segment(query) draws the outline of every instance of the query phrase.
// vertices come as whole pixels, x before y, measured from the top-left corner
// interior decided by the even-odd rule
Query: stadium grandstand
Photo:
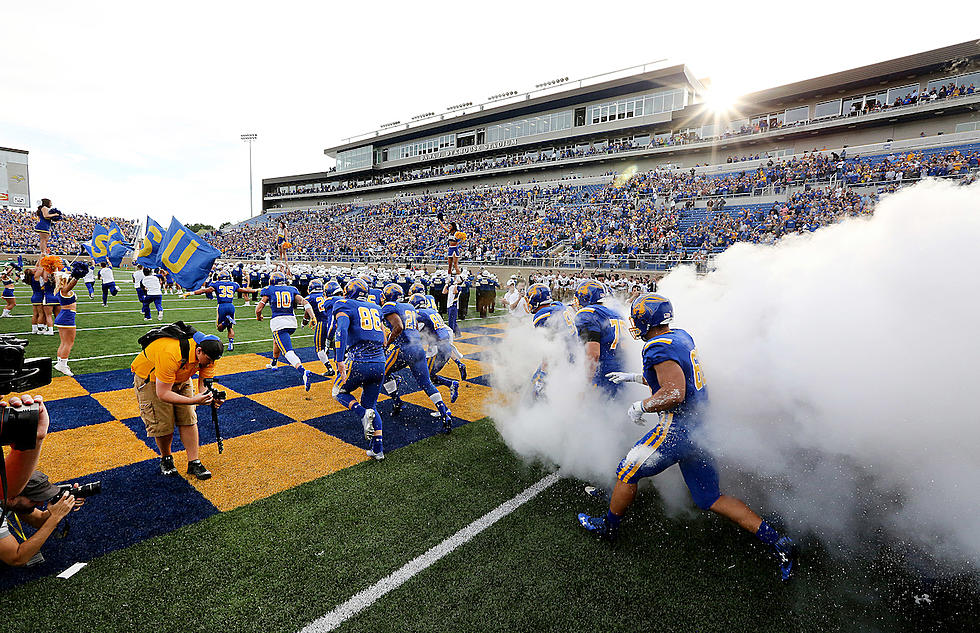
[[[967,42],[751,93],[725,112],[710,106],[706,85],[686,65],[642,66],[517,94],[361,134],[323,151],[337,163],[330,171],[263,179],[263,214],[210,238],[229,255],[255,258],[271,248],[276,231],[268,221],[280,219],[292,226],[297,257],[341,261],[440,261],[433,229],[423,218],[438,211],[453,214],[472,235],[464,246],[464,260],[486,264],[663,269],[680,262],[702,261],[736,241],[768,242],[788,233],[813,230],[848,214],[871,212],[880,194],[927,177],[975,179],[980,148],[980,62],[976,42]]]

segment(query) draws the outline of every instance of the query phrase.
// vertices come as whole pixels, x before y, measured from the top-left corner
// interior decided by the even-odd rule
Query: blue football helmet
[[[223,281],[229,281],[231,278],[230,272],[223,270],[218,275],[218,280]]]
[[[634,338],[644,340],[647,334],[651,328],[669,323],[673,317],[672,305],[668,299],[658,294],[652,293],[645,293],[636,298],[631,305],[631,314],[630,318],[632,326],[630,332]]]
[[[528,288],[526,295],[527,302],[532,311],[536,311],[540,307],[546,303],[550,303],[552,299],[551,293],[549,288],[546,284],[540,283],[536,283]]]
[[[322,293],[324,289],[322,281],[318,279],[312,279],[308,284],[308,293]]]
[[[286,285],[286,279],[285,275],[281,272],[273,272],[270,276],[270,285]]]
[[[411,296],[408,301],[411,305],[418,309],[423,308],[429,307],[429,303],[428,299],[425,295],[420,293],[416,293]]]
[[[389,283],[384,286],[382,293],[383,298],[385,302],[390,302],[394,303],[399,301],[404,295],[404,293],[400,285],[393,283]]]
[[[583,307],[597,303],[604,297],[606,293],[605,286],[600,282],[593,280],[587,280],[580,283],[576,289],[575,294],[578,303]]]
[[[409,296],[416,294],[425,294],[425,286],[419,282],[414,282],[410,287],[409,292]]]
[[[323,288],[323,292],[325,296],[333,296],[338,295],[343,293],[341,286],[338,282],[334,280],[329,280]]]
[[[369,288],[367,283],[364,279],[356,278],[347,283],[345,290],[345,296],[349,299],[356,299],[367,296],[369,293]]]

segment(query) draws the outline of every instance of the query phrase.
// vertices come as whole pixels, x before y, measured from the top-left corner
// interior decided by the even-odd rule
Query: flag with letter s
[[[198,289],[206,279],[214,263],[221,255],[220,251],[206,242],[196,234],[185,227],[174,217],[161,242],[160,249],[160,265],[170,271],[179,285],[186,289]]]

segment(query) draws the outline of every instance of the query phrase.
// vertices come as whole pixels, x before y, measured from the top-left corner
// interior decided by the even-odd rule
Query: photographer
[[[214,401],[204,383],[215,376],[215,363],[223,353],[223,344],[217,337],[195,332],[191,338],[161,336],[148,343],[132,362],[135,393],[148,436],[155,439],[161,455],[160,468],[162,474],[169,476],[177,473],[171,453],[174,426],[178,427],[181,439],[187,453],[188,463],[187,473],[201,480],[209,479],[212,475],[199,460],[199,437],[197,425],[196,405],[200,404],[220,406],[221,401]],[[189,381],[194,374],[198,374],[197,394]],[[152,332],[166,331],[183,324],[179,323]]]
[[[25,394],[20,397],[13,396],[6,400],[0,400],[0,408],[5,408],[0,414],[0,418],[6,418],[0,436],[4,436],[8,425],[12,423],[10,414],[22,411],[22,407],[30,407],[36,403],[38,407],[38,422],[34,433],[35,443],[33,449],[13,442],[12,451],[4,458],[7,483],[7,497],[13,497],[19,494],[24,488],[36,467],[41,450],[42,442],[47,433],[49,424],[49,416],[40,395],[32,396]]]
[[[5,515],[0,522],[0,561],[10,566],[24,566],[37,554],[41,547],[53,533],[60,522],[73,510],[77,510],[84,504],[85,498],[77,498],[69,492],[63,494],[60,488],[51,484],[45,474],[35,470],[21,493],[7,499],[7,509],[15,515],[8,524]],[[21,524],[21,519],[37,531],[27,539]],[[40,510],[39,506],[48,504],[47,510]],[[11,530],[18,534],[19,540],[11,534]]]

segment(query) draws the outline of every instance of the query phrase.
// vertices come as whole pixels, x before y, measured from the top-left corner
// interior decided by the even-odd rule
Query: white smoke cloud
[[[975,394],[980,382],[980,184],[964,187],[930,180],[882,199],[873,217],[851,219],[805,236],[786,238],[776,246],[737,244],[718,257],[715,271],[699,279],[689,267],[675,270],[660,283],[660,291],[672,300],[676,316],[672,326],[688,330],[697,342],[712,406],[703,439],[724,466],[722,490],[743,497],[764,514],[779,513],[793,533],[809,533],[846,550],[874,532],[950,560],[974,565],[980,555],[980,408]],[[625,406],[644,391],[635,391],[614,406],[586,397],[584,370],[566,366],[552,372],[548,404],[501,406],[493,412],[503,438],[517,454],[558,464],[570,475],[609,484],[614,466],[643,431],[625,420]],[[540,339],[525,325],[511,329],[492,364],[495,378],[507,394],[523,387],[542,355],[560,359],[555,346]],[[674,480],[655,482],[669,503],[685,497]],[[631,343],[632,371],[639,371],[639,344]]]

